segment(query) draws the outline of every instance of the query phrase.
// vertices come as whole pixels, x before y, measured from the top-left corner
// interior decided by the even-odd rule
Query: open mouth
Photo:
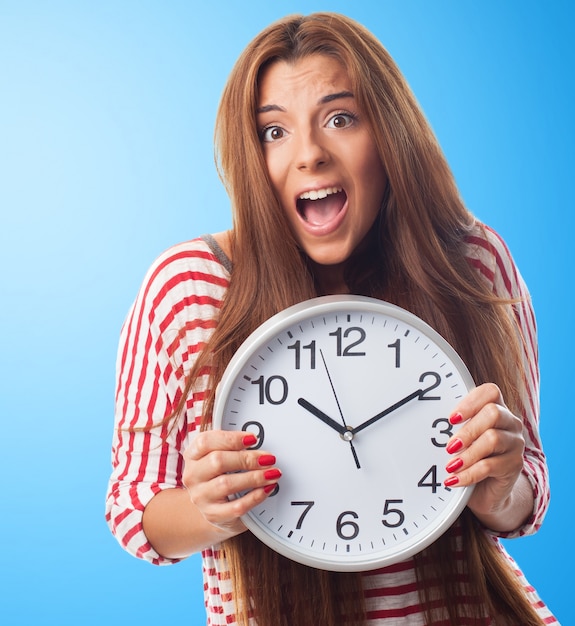
[[[296,203],[298,214],[309,224],[316,226],[321,226],[330,222],[341,212],[347,200],[347,196],[344,190],[339,187],[329,187],[305,192],[299,196]]]

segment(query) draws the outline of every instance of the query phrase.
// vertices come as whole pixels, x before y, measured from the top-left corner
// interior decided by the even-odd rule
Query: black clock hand
[[[387,415],[398,409],[412,400],[418,397],[422,394],[423,390],[418,389],[389,407],[363,423],[356,427],[351,429],[351,433],[354,435],[376,422]]]
[[[354,445],[352,441],[353,436],[350,434],[350,430],[347,426],[337,395],[326,361],[322,351],[320,348],[320,353],[332,390],[334,397],[336,401],[342,422],[345,428],[345,433],[340,433],[345,440],[349,442],[351,451],[357,468],[358,469],[362,468],[361,467]]]
[[[335,430],[342,436],[348,430],[339,423],[327,415],[319,409],[303,398],[299,398],[297,401],[299,405],[308,411],[313,415]]]

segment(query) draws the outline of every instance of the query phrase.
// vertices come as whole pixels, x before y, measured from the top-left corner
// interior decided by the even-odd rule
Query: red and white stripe
[[[170,248],[152,265],[122,328],[117,363],[116,420],[112,454],[113,471],[110,482],[106,513],[108,523],[122,545],[132,554],[158,564],[173,562],[156,553],[145,537],[141,525],[143,511],[150,499],[162,489],[181,486],[183,464],[181,452],[187,444],[187,439],[200,423],[202,404],[208,372],[203,373],[204,389],[197,391],[188,399],[185,412],[174,427],[170,424],[142,431],[129,429],[149,427],[171,413],[181,398],[186,375],[216,326],[219,309],[229,281],[229,275],[203,241],[197,240]]]

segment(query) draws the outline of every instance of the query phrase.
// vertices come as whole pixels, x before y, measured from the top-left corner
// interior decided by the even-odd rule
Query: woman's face
[[[379,212],[386,184],[386,177],[373,140],[373,134],[356,102],[347,73],[338,61],[328,56],[312,55],[292,64],[279,60],[267,68],[261,76],[257,120],[266,162],[274,190],[287,216],[297,241],[316,266],[320,282],[331,291],[344,291],[343,266],[354,250],[364,239]]]

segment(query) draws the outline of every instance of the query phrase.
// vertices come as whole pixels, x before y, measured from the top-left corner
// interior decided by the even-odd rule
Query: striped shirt
[[[177,562],[157,553],[146,538],[142,526],[143,510],[153,496],[164,489],[182,487],[183,451],[199,429],[209,372],[202,372],[192,394],[186,400],[185,410],[174,425],[152,426],[172,413],[182,396],[186,375],[213,332],[230,277],[229,265],[220,250],[211,246],[202,238],[171,247],[156,260],[150,269],[122,327],[117,362],[116,412],[112,456],[112,470],[106,502],[106,520],[120,543],[131,554],[159,565]],[[539,375],[535,320],[528,292],[505,244],[496,233],[487,228],[485,237],[480,232],[469,238],[468,260],[488,282],[496,295],[523,299],[515,308],[517,329],[525,339],[523,374],[528,392],[524,400],[525,474],[532,485],[535,501],[533,514],[519,530],[498,536],[509,537],[534,533],[541,524],[549,503],[547,469],[538,432]],[[425,624],[416,587],[413,560],[363,574],[369,625],[416,626]],[[228,568],[220,547],[216,545],[202,551],[205,601],[208,625],[213,626],[235,624],[235,610]],[[557,623],[494,534],[492,539],[509,560],[546,625]]]

